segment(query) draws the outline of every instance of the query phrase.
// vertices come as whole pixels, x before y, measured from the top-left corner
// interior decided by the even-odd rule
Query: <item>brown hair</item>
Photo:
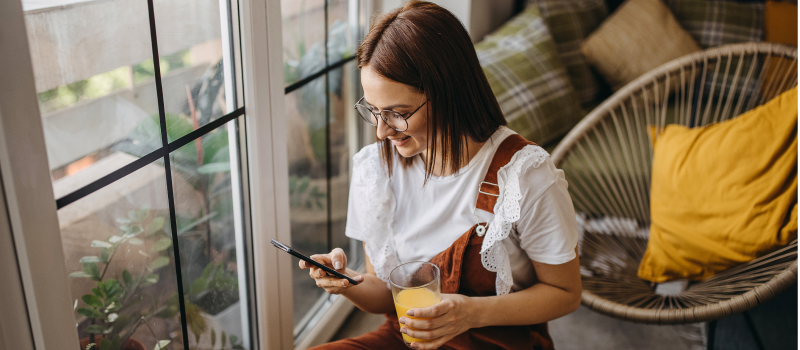
[[[465,156],[468,152],[465,135],[479,143],[485,142],[502,125],[506,125],[506,121],[481,67],[471,40],[461,22],[449,11],[429,2],[421,1],[411,1],[402,6],[376,18],[356,55],[359,69],[369,65],[376,73],[391,80],[407,85],[426,95],[428,115],[428,143],[429,161],[426,167],[426,181],[434,169],[437,150],[443,152],[442,160],[451,170],[456,171],[466,165]],[[392,158],[396,153],[389,140],[384,139],[379,145],[382,160],[391,176],[392,172]],[[402,163],[405,168],[411,164],[413,158],[402,158]]]

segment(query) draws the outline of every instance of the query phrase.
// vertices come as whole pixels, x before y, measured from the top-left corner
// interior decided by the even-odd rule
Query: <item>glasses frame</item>
[[[404,114],[391,110],[378,110],[377,113],[372,111],[372,108],[377,109],[379,108],[372,106],[368,106],[361,103],[366,98],[363,96],[355,103],[354,108],[364,121],[373,126],[378,126],[377,123],[373,123],[368,117],[362,114],[358,107],[360,106],[366,109],[371,114],[375,117],[375,121],[379,118],[384,121],[384,124],[393,129],[397,131],[402,132],[408,130],[408,124],[407,120],[414,114],[418,111],[428,102],[427,100],[421,105],[416,109],[410,113]],[[384,112],[389,113],[393,113],[403,119],[406,124],[406,128],[402,129],[394,127],[388,123],[387,118],[384,117]]]

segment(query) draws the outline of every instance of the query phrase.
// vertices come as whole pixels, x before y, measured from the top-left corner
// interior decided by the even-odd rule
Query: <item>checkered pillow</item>
[[[566,133],[583,117],[573,88],[569,81],[566,71],[559,58],[557,49],[536,7],[531,6],[522,13],[510,20],[506,24],[475,47],[485,74],[503,112],[510,128],[529,140],[544,144]]]
[[[722,45],[745,42],[758,42],[764,40],[764,14],[765,4],[756,2],[752,3],[743,3],[723,1],[693,0],[668,0],[669,7],[682,27],[688,31],[699,45],[705,49]]]
[[[581,44],[586,37],[599,26],[608,14],[605,0],[529,0],[529,6],[537,6],[551,34],[559,52],[561,60],[565,67],[579,99],[584,104],[594,102],[598,88],[598,84],[594,74],[591,70],[580,50]]]

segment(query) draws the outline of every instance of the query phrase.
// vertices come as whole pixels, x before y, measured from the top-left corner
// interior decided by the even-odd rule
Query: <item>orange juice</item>
[[[440,300],[433,291],[425,288],[417,288],[415,289],[409,289],[400,291],[396,296],[395,300],[395,304],[398,315],[398,318],[403,317],[407,317],[417,319],[425,319],[406,315],[408,310],[414,308],[422,308],[431,306],[437,304]],[[403,333],[402,336],[406,342],[411,343],[415,341],[420,342],[426,342],[430,340],[424,340],[411,337]],[[404,326],[401,322],[401,327]]]

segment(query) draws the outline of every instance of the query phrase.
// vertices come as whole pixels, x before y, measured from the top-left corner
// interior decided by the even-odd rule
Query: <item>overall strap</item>
[[[479,191],[476,203],[476,208],[494,214],[494,208],[500,194],[499,189],[497,172],[504,166],[509,163],[513,156],[520,150],[528,145],[534,145],[536,144],[525,139],[521,136],[517,134],[512,134],[504,139],[496,151],[485,176],[483,181],[479,186]]]

